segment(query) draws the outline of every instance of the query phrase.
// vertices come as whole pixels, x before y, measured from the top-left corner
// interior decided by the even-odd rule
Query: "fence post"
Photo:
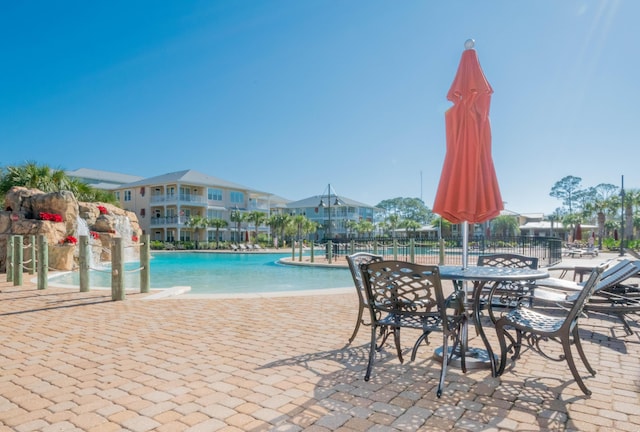
[[[148,293],[150,289],[150,234],[146,234],[142,236],[142,242],[140,245],[140,264],[141,268],[140,279],[140,293]]]
[[[29,271],[29,274],[33,275],[35,274],[36,266],[36,236],[31,234],[30,239],[30,249],[31,263]]]
[[[112,300],[116,301],[119,300],[125,300],[124,275],[124,251],[123,242],[121,237],[115,237],[113,240],[111,253],[112,257],[112,283],[111,281]]]
[[[37,274],[37,288],[40,290],[46,289],[48,285],[48,242],[46,237],[43,233],[38,236],[38,245],[37,249],[38,255],[37,263],[38,267]]]
[[[410,261],[411,263],[415,263],[415,239],[411,238],[410,241]]]
[[[327,254],[328,260],[328,264],[331,264],[332,262],[333,250],[333,242],[330,240],[327,241],[328,256]]]
[[[445,251],[444,249],[445,243],[443,238],[440,238],[439,241],[439,265],[444,265],[445,261]]]
[[[377,239],[374,239],[373,246],[374,244],[373,250],[373,254],[378,254],[378,243]]]
[[[397,239],[393,239],[393,256],[394,260],[396,260],[398,259],[397,254],[398,256],[398,244]]]
[[[7,241],[6,276],[6,282],[13,282],[13,276],[14,260],[13,256],[14,248],[14,235],[10,235]]]
[[[314,257],[315,243],[316,242],[312,241],[310,243],[311,248],[310,251],[310,262],[313,263],[314,263]]]
[[[350,250],[349,254],[352,255],[354,254],[355,250],[355,240],[352,239],[350,242]]]
[[[14,247],[13,262],[14,260],[13,269],[13,286],[21,286],[23,282],[23,237],[20,235],[15,236],[13,245]]]
[[[79,274],[80,292],[89,292],[90,289],[89,284],[90,283],[89,276],[89,265],[90,267],[89,258],[89,237],[85,235],[81,235],[79,238]]]

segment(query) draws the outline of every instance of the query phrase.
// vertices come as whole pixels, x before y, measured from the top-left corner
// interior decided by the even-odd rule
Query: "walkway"
[[[418,361],[399,363],[390,345],[379,354],[370,383],[363,380],[369,335],[366,327],[351,346],[344,346],[354,326],[356,294],[215,300],[179,298],[146,301],[143,294],[129,293],[125,302],[112,302],[108,292],[79,293],[63,289],[36,290],[32,284],[16,288],[5,282],[0,283],[0,431],[268,431],[369,431],[446,430],[519,431],[523,430],[640,431],[640,327],[636,322],[634,335],[626,336],[619,322],[595,317],[583,321],[584,346],[599,374],[585,381],[594,393],[590,399],[583,396],[564,363],[554,363],[529,352],[499,379],[482,370],[463,374],[453,367],[447,375],[445,393],[440,400],[435,395],[439,368],[427,347],[420,348]]]

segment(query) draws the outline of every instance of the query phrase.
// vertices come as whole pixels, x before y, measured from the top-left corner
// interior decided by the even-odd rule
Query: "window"
[[[207,218],[210,219],[223,219],[223,212],[219,210],[209,209],[207,209]]]
[[[127,190],[125,191],[124,192],[124,201],[131,201],[131,190]]]
[[[217,201],[222,201],[222,190],[213,188],[208,188],[208,200]]]
[[[145,187],[141,187],[140,190],[140,195],[143,196],[145,195]]]
[[[230,201],[233,203],[237,203],[244,204],[244,193],[235,191],[231,191],[233,192],[230,192]]]
[[[142,217],[144,218],[146,214],[146,210],[147,209],[143,208],[140,211],[141,218]]]
[[[120,191],[115,191],[115,199],[118,201],[120,201]]]

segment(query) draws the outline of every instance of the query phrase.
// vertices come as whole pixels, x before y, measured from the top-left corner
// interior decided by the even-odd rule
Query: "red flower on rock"
[[[39,215],[40,219],[43,220],[55,222],[62,222],[63,220],[61,215],[57,214],[42,212],[40,212]]]
[[[101,215],[102,214],[107,214],[108,212],[106,207],[102,206],[99,206],[97,207]]]
[[[61,244],[77,244],[77,239],[73,236],[70,235],[65,238],[65,239],[61,241]]]
[[[99,238],[99,234],[98,233],[94,231],[90,231],[90,234],[93,239],[97,239]]]
[[[138,236],[134,235],[132,237],[132,241],[134,242],[138,242],[139,239]]]

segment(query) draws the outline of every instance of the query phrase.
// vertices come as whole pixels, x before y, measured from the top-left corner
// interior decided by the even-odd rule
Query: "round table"
[[[472,294],[473,302],[471,310],[477,331],[485,345],[485,349],[472,348],[454,355],[450,364],[461,367],[461,357],[465,356],[465,364],[468,369],[474,369],[490,367],[494,377],[496,373],[496,359],[480,322],[480,315],[481,309],[480,294],[487,282],[503,282],[526,281],[549,278],[549,271],[540,269],[481,266],[472,266],[464,268],[457,266],[439,266],[441,280],[453,280],[456,289],[464,289],[464,282],[469,281],[473,283],[473,290]],[[443,354],[440,347],[435,353],[438,358],[442,358]],[[467,296],[465,291],[465,308],[468,309]]]

